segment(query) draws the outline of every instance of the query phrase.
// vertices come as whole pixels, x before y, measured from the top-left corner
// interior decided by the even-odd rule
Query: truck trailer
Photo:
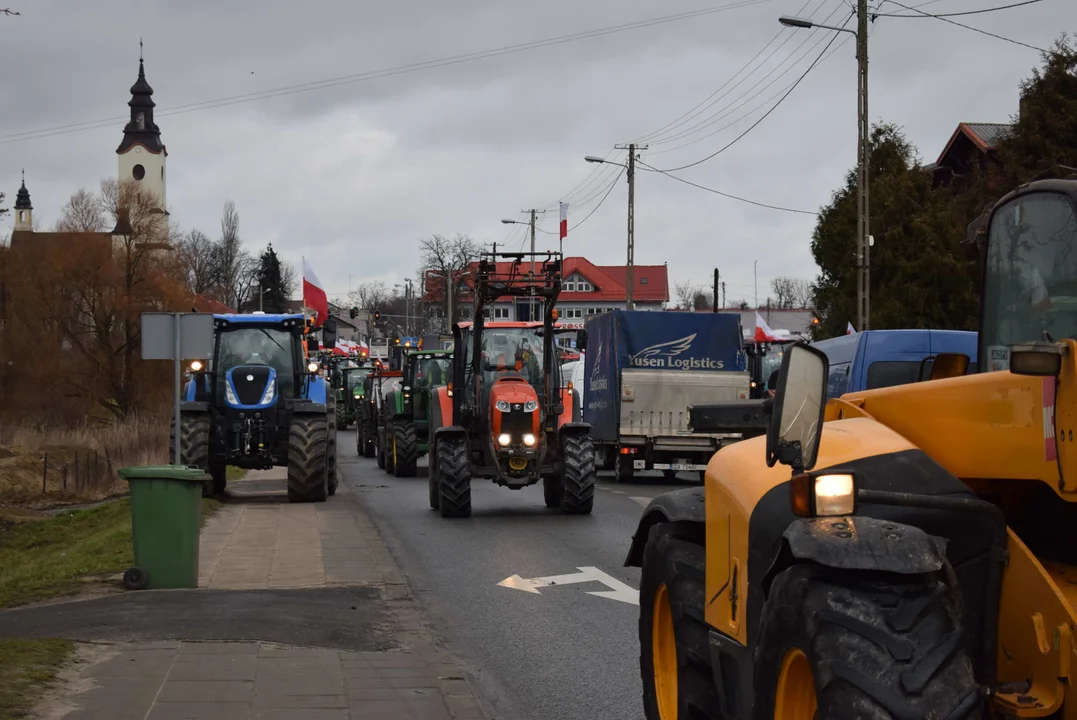
[[[629,480],[637,470],[663,470],[669,478],[682,470],[703,473],[712,455],[724,444],[742,439],[741,432],[692,433],[689,423],[689,407],[698,404],[724,403],[749,399],[750,377],[746,364],[739,314],[682,312],[614,311],[595,316],[588,321],[583,341],[586,346],[584,376],[584,417],[592,426],[591,436],[603,468],[614,470],[619,480]]]

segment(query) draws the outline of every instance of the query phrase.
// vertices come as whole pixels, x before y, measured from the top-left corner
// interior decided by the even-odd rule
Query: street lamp
[[[647,146],[638,146],[633,142],[626,146],[620,145],[614,147],[618,149],[628,149],[628,161],[626,165],[595,156],[585,156],[585,161],[591,163],[616,165],[623,168],[627,171],[628,193],[627,240],[626,292],[625,304],[627,310],[634,310],[634,185],[636,154],[637,150],[646,149]]]
[[[501,219],[502,224],[520,224],[529,225],[530,229],[530,241],[531,255],[529,279],[533,282],[535,274],[535,253],[536,231],[536,216],[539,211],[536,209],[521,211],[529,213],[529,221],[526,222],[513,219]],[[534,322],[535,310],[535,301],[532,295],[529,305],[529,320]],[[532,293],[535,291],[532,286]]]
[[[857,316],[858,330],[870,329],[870,214],[869,209],[870,195],[869,186],[870,130],[868,110],[868,72],[867,21],[868,17],[867,0],[857,0],[857,30],[816,23],[808,19],[789,16],[779,17],[780,24],[787,27],[810,29],[817,28],[853,34],[857,39],[858,81],[858,139],[857,162]]]

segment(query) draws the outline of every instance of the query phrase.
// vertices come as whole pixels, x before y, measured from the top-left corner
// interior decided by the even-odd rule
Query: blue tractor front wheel
[[[327,415],[299,415],[292,418],[289,430],[287,495],[290,502],[325,502],[329,494],[328,462],[330,453],[328,419]]]

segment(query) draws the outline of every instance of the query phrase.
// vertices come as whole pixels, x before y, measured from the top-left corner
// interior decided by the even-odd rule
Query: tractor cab
[[[1054,343],[1077,337],[1077,180],[1042,180],[1025,185],[1004,198],[995,206],[986,223],[983,218],[970,226],[970,234],[985,245],[984,299],[981,312],[979,362],[981,372],[1010,369],[1010,347],[1030,343]]]

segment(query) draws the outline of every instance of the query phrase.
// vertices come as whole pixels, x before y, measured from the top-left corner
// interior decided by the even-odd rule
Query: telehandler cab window
[[[1077,338],[1077,211],[1069,198],[1058,193],[1042,192],[1016,198],[994,213],[989,231],[984,292],[984,311],[980,355],[989,370],[1008,369],[1008,347],[1016,343]]]

